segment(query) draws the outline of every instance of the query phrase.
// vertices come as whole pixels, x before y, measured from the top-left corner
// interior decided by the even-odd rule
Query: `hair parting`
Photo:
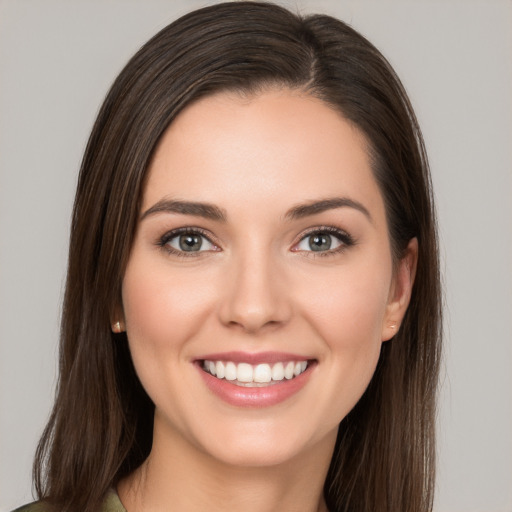
[[[419,245],[418,266],[410,306],[398,332],[391,341],[384,343],[375,375],[360,401],[342,422],[323,493],[329,510],[339,512],[426,512],[432,510],[435,468],[435,413],[441,337],[441,303],[436,224],[428,162],[419,126],[405,91],[393,69],[376,48],[347,24],[325,15],[297,15],[272,3],[239,1],[218,4],[191,12],[160,31],[137,52],[114,82],[96,119],[82,162],[73,212],[67,278],[61,326],[59,377],[53,410],[39,444],[34,464],[36,494],[61,512],[95,512],[107,491],[143,462],[151,449],[154,406],[139,382],[129,353],[126,334],[110,331],[115,311],[121,307],[121,286],[140,213],[140,202],[151,158],[164,132],[183,108],[202,97],[226,90],[248,95],[270,88],[287,88],[307,93],[325,102],[357,127],[366,139],[375,177],[384,198],[394,261],[398,261],[411,238],[416,237]]]

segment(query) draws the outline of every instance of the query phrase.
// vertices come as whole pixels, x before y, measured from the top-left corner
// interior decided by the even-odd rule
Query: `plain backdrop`
[[[376,44],[392,63],[405,84],[422,125],[430,157],[439,213],[446,298],[446,339],[439,419],[439,477],[435,512],[512,512],[512,503],[512,2],[495,0],[428,1],[360,0],[283,0],[282,4],[307,12],[328,12],[350,23]],[[65,271],[70,213],[80,159],[97,110],[113,78],[142,43],[176,17],[208,2],[159,0],[0,0],[0,512],[4,512],[31,500],[31,463],[36,443],[47,418],[55,385],[59,317]]]

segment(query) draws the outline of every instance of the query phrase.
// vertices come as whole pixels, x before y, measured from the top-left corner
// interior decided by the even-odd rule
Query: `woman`
[[[67,285],[63,311],[59,386],[55,406],[39,446],[34,467],[37,492],[42,501],[26,510],[165,510],[236,509],[240,510],[431,511],[433,493],[435,397],[440,347],[440,308],[436,234],[428,166],[419,128],[403,88],[387,62],[368,41],[341,22],[326,16],[301,17],[268,3],[238,2],[217,5],[190,13],[161,31],[134,56],[115,82],[99,114],[83,160],[73,214]]]

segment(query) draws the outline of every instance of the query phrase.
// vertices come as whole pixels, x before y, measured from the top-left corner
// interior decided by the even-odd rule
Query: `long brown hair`
[[[38,496],[63,511],[95,512],[107,490],[142,463],[151,449],[154,406],[137,379],[124,334],[112,334],[110,326],[113,311],[119,306],[122,279],[133,240],[147,168],[160,137],[181,109],[200,97],[224,90],[254,92],[267,87],[297,88],[321,99],[358,127],[368,140],[374,174],[384,197],[392,249],[396,262],[412,236],[419,240],[419,261],[411,302],[399,332],[382,350],[376,373],[360,401],[342,422],[323,493],[330,511],[373,512],[425,512],[432,509],[435,453],[434,439],[435,405],[441,334],[441,307],[436,228],[428,164],[421,133],[403,86],[386,60],[370,42],[344,23],[326,15],[299,16],[271,3],[235,2],[211,6],[187,14],[158,33],[129,61],[109,91],[92,131],[82,163],[72,219],[68,271],[61,330],[60,374],[54,408],[38,447],[33,471]]]

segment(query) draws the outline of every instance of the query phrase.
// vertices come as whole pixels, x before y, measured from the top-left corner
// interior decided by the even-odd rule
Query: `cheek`
[[[211,303],[212,293],[208,286],[200,286],[201,276],[196,273],[172,272],[164,265],[153,262],[145,262],[134,254],[126,271],[122,289],[123,308],[127,332],[132,352],[136,352],[138,346],[159,357],[165,351],[180,351],[184,340],[192,338],[199,329]]]
[[[122,289],[123,311],[130,351],[137,374],[145,390],[158,408],[174,412],[174,407],[169,407],[170,394],[168,389],[180,389],[181,400],[193,400],[187,397],[190,386],[184,385],[189,375],[183,375],[182,369],[193,346],[190,341],[200,329],[211,303],[212,293],[208,287],[200,286],[202,279],[200,273],[173,272],[165,262],[159,262],[134,252],[126,270]],[[179,414],[176,410],[172,415]]]
[[[365,391],[374,373],[380,354],[382,343],[382,326],[385,316],[391,278],[391,264],[370,266],[365,265],[356,271],[354,266],[347,273],[341,268],[322,281],[326,284],[325,293],[311,294],[303,300],[302,311],[323,342],[324,348],[322,352],[323,370],[326,374],[327,387],[325,396],[332,410],[333,425],[339,423],[354,406]]]
[[[376,344],[380,344],[382,327],[385,316],[389,292],[391,273],[384,268],[382,272],[370,272],[367,267],[360,272],[345,272],[341,270],[325,279],[324,293],[304,294],[303,308],[311,322],[321,333],[323,338],[331,344],[344,346],[357,351]]]
[[[343,395],[350,399],[352,407],[362,394],[373,374],[380,354],[381,344],[381,329],[383,310],[383,304],[377,300],[372,302],[366,294],[359,295],[355,293],[347,294],[340,292],[329,302],[324,303],[322,307],[311,313],[316,316],[316,326],[326,346],[327,359],[331,364],[333,382],[337,382],[340,388],[347,392]]]

